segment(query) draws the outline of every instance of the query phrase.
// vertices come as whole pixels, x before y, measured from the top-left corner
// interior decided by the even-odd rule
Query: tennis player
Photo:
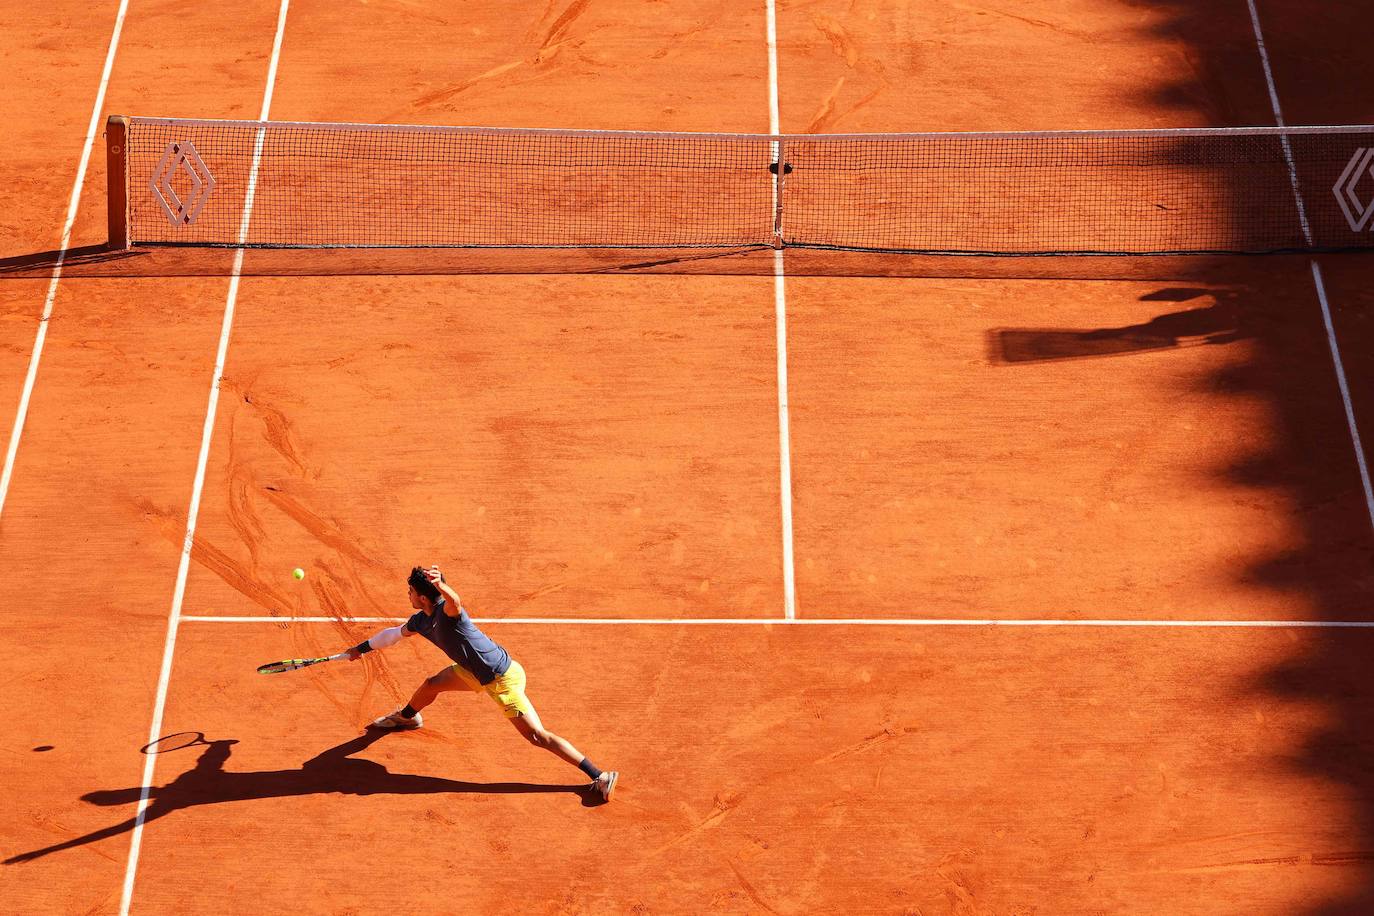
[[[549,751],[578,768],[593,780],[592,787],[603,801],[610,801],[619,773],[601,770],[569,742],[545,728],[525,693],[526,675],[522,666],[474,624],[436,565],[427,570],[415,566],[408,577],[409,604],[418,611],[404,624],[385,629],[346,652],[351,662],[370,651],[388,647],[419,633],[450,657],[453,664],[424,681],[404,708],[373,721],[374,728],[414,729],[422,726],[421,712],[443,692],[461,690],[486,693],[500,706],[517,731],[532,744]]]

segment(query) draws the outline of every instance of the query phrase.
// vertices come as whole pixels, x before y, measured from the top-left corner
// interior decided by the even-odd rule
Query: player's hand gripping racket
[[[331,656],[308,659],[290,659],[273,662],[259,666],[256,671],[261,674],[272,674],[281,673],[298,669],[321,663],[334,661],[348,658],[348,652],[343,652]]]

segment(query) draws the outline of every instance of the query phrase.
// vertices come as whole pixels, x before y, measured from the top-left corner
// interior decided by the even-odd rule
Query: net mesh
[[[553,131],[207,121],[131,118],[126,139],[127,224],[133,243],[287,247],[727,247],[763,245],[994,255],[1300,251],[1374,247],[1374,127],[986,134],[792,136]]]

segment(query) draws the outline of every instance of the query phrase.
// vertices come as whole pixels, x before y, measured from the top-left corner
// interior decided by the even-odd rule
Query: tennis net
[[[1374,248],[1374,126],[1000,133],[781,135],[538,130],[111,117],[107,128],[111,247],[148,244],[248,247],[808,247],[924,253],[997,255],[1247,253]]]

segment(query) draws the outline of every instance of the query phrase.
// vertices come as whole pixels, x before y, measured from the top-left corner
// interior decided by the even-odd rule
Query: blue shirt
[[[485,686],[510,669],[510,657],[507,651],[484,634],[473,622],[465,610],[460,605],[458,617],[451,617],[445,613],[446,600],[442,599],[435,604],[432,616],[419,610],[406,622],[406,628],[424,637],[443,651],[450,659],[466,668]]]

